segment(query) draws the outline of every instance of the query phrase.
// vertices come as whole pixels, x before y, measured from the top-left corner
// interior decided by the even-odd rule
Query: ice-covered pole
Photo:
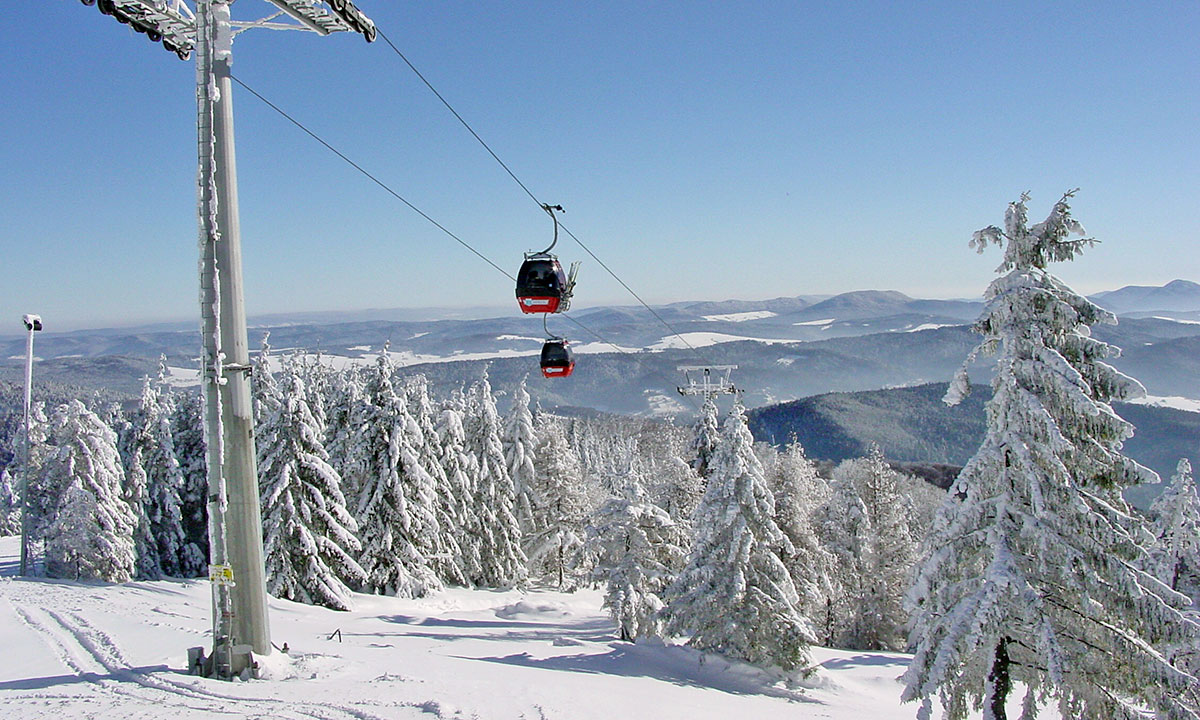
[[[214,642],[225,641],[226,647],[214,647],[217,660],[230,662],[230,672],[240,673],[239,658],[220,655],[238,645],[249,645],[256,654],[265,655],[271,652],[268,618],[248,371],[250,367],[243,294],[230,69],[232,57],[232,33],[228,1],[202,0],[197,3],[197,53],[198,141],[201,251],[200,274],[206,420],[206,435],[208,439],[210,534],[214,589]]]

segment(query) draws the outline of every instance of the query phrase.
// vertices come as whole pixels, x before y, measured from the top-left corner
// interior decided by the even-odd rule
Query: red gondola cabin
[[[516,297],[522,312],[526,314],[558,312],[568,291],[567,278],[559,261],[552,255],[539,253],[532,255],[527,255],[517,275]]]
[[[571,375],[575,366],[574,356],[567,340],[563,339],[553,339],[545,342],[541,351],[540,366],[545,378],[567,377]]]

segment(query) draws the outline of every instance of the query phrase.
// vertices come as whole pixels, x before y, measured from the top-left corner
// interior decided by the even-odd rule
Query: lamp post
[[[31,569],[29,545],[30,510],[29,493],[29,471],[31,455],[31,433],[30,416],[34,333],[42,330],[42,321],[39,315],[25,314],[22,319],[27,331],[27,346],[25,372],[24,417],[24,439],[22,473],[22,517],[20,563],[19,572],[21,576],[27,576]]]

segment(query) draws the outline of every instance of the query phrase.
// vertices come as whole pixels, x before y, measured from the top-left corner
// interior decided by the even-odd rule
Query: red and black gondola
[[[564,338],[552,338],[544,343],[541,351],[540,366],[544,377],[548,378],[567,377],[571,375],[575,366],[574,354],[568,341]]]
[[[559,312],[568,296],[568,279],[559,261],[554,255],[543,252],[526,255],[517,276],[516,297],[522,312],[526,314]]]

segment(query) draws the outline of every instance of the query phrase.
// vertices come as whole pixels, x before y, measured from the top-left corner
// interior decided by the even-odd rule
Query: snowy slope
[[[904,654],[814,650],[819,673],[801,687],[775,683],[760,671],[681,647],[617,642],[596,590],[576,593],[453,590],[419,601],[359,595],[356,612],[340,613],[272,599],[270,625],[276,645],[287,641],[291,653],[262,659],[266,679],[227,683],[183,675],[187,646],[208,645],[209,585],[201,581],[166,581],[109,585],[14,577],[17,538],[0,538],[0,646],[8,649],[0,661],[0,704],[5,718],[318,718],[324,720],[395,718],[565,719],[638,718],[705,720],[748,716],[757,720],[812,718],[843,720],[913,718],[916,707],[900,705],[898,677],[909,660]]]

